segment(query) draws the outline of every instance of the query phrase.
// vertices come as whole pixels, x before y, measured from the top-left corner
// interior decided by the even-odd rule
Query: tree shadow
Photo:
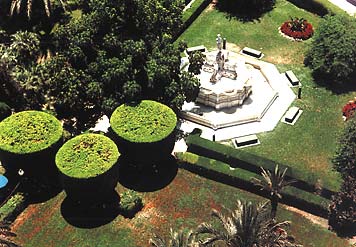
[[[152,165],[138,165],[132,163],[124,157],[120,157],[119,164],[119,183],[123,186],[129,189],[142,192],[150,192],[159,190],[165,187],[171,183],[177,174],[178,170],[178,166],[176,161],[174,157],[171,155],[166,158]]]
[[[229,20],[236,19],[243,22],[247,22],[260,21],[260,18],[266,13],[270,11],[274,8],[274,0],[267,0],[262,2],[257,0],[244,0],[238,1],[220,0],[215,6],[216,9],[221,12],[224,12]]]
[[[335,79],[332,76],[315,71],[315,72],[312,73],[312,75],[316,84],[329,90],[336,94],[343,94],[356,91],[356,73],[350,76],[351,77],[342,81]]]
[[[88,228],[86,229],[95,228],[107,224],[114,220],[119,214],[120,211],[119,206],[120,197],[116,191],[112,191],[112,193],[106,198],[93,204],[82,202],[78,202],[71,200],[68,196],[64,199],[61,205],[61,213],[63,217],[70,225],[81,228]]]

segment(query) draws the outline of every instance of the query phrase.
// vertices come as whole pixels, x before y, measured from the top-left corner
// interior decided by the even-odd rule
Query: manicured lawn
[[[332,171],[331,159],[336,149],[337,138],[344,125],[341,116],[342,105],[354,97],[353,92],[342,94],[335,94],[330,90],[315,84],[310,70],[303,65],[304,53],[308,47],[311,40],[304,42],[296,42],[285,39],[278,32],[278,28],[283,22],[291,17],[301,17],[310,21],[316,30],[321,18],[298,7],[285,0],[277,0],[275,8],[254,22],[241,22],[234,18],[228,18],[227,14],[208,7],[183,34],[179,39],[187,41],[189,46],[204,45],[210,49],[216,49],[215,39],[217,33],[221,33],[230,43],[234,43],[238,48],[249,47],[261,50],[265,55],[264,60],[276,64],[280,71],[293,70],[302,83],[302,98],[292,104],[300,107],[304,112],[294,127],[279,123],[274,131],[258,135],[262,145],[244,149],[250,152],[264,156],[281,163],[286,163],[301,169],[306,169],[313,173],[319,174],[322,184],[326,184],[337,191],[340,184],[340,178],[338,173]],[[334,12],[339,12],[335,6],[329,5]],[[230,48],[236,48],[234,45],[230,44]]]
[[[126,219],[119,215],[111,223],[92,229],[87,229],[74,227],[67,223],[62,216],[60,210],[61,204],[65,196],[64,192],[45,203],[30,205],[14,224],[14,229],[18,236],[16,240],[24,246],[48,247],[95,246],[103,247],[108,246],[132,247],[137,246],[148,246],[148,240],[153,233],[168,237],[170,228],[176,229],[185,228],[193,229],[201,222],[211,220],[211,208],[221,209],[221,204],[232,209],[237,199],[245,199],[255,201],[261,201],[265,199],[244,191],[226,185],[202,178],[184,170],[179,169],[178,173],[173,182],[166,187],[158,191],[143,193],[144,199],[146,204],[143,210],[132,219]],[[332,233],[312,223],[308,220],[295,213],[287,211],[283,207],[279,207],[278,216],[281,220],[292,220],[292,225],[289,232],[305,247],[312,246],[325,246],[332,247],[347,246],[347,242],[337,237]],[[122,191],[123,187],[119,185],[117,190]]]
[[[218,33],[225,37],[229,43],[233,43],[242,48],[246,46],[260,50],[267,56],[265,60],[277,63],[301,63],[304,57],[303,53],[310,41],[304,42],[294,42],[286,39],[279,34],[278,29],[284,21],[289,20],[291,16],[307,19],[316,29],[321,18],[315,15],[298,8],[285,0],[277,0],[275,8],[270,12],[266,13],[263,17],[256,21],[243,23],[233,18],[229,18],[227,14],[208,7],[183,34],[178,40],[183,40],[187,41],[189,46],[204,45],[209,49],[216,48],[215,38]]]

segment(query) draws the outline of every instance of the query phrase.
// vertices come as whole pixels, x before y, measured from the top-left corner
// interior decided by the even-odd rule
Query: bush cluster
[[[110,119],[111,129],[120,137],[130,142],[137,143],[148,143],[160,141],[170,135],[175,129],[177,122],[177,118],[172,109],[167,106],[157,102],[148,100],[144,100],[136,105],[132,105],[124,104],[118,107],[113,113]]]
[[[135,191],[131,190],[126,190],[124,193],[120,194],[120,208],[122,215],[126,216],[124,217],[132,218],[136,213],[142,209],[144,204],[142,199],[140,195]]]
[[[82,134],[67,141],[59,150],[56,156],[56,164],[59,170],[68,177],[77,178],[92,178],[104,173],[117,163],[120,154],[119,153],[116,144],[109,138],[99,134]]]
[[[9,153],[22,154],[28,154],[38,152],[46,149],[52,146],[62,139],[63,129],[58,119],[48,113],[37,111],[24,111],[12,115],[4,120],[0,123],[0,149]]]
[[[306,40],[310,38],[313,35],[314,31],[312,25],[312,24],[303,19],[299,19],[297,18],[284,22],[282,25],[280,29],[282,33],[286,35],[295,39],[302,40]]]

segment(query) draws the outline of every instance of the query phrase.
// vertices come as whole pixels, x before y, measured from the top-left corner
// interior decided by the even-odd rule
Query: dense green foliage
[[[136,191],[131,190],[127,190],[121,194],[120,195],[120,212],[126,217],[132,218],[138,211],[142,209],[144,204],[142,198]]]
[[[71,139],[62,146],[57,153],[56,158],[56,164],[59,170],[68,177],[79,178],[88,178],[95,177],[108,171],[111,167],[117,163],[120,154],[114,142],[109,139],[109,138],[99,134],[82,134]]]
[[[126,140],[133,142],[144,143],[160,141],[170,135],[175,129],[177,122],[177,118],[173,110],[168,107],[167,106],[157,102],[148,100],[144,100],[136,105],[132,105],[124,104],[120,106],[115,110],[110,119],[111,127],[117,135]]]
[[[0,149],[11,153],[22,154],[27,154],[41,151],[50,147],[58,142],[62,138],[63,130],[60,122],[53,116],[47,113],[38,111],[24,111],[12,115],[4,120],[0,123]]]
[[[341,235],[345,236],[354,236],[356,233],[356,178],[348,176],[350,177],[345,177],[340,191],[332,198],[332,202],[330,206],[329,220],[329,224],[333,230]]]
[[[344,82],[356,73],[356,59],[355,61],[356,53],[356,19],[345,15],[328,15],[330,16],[325,16],[316,32],[310,48],[306,54],[305,63],[314,71],[315,75],[327,78],[329,77],[334,81],[340,83]]]
[[[229,184],[233,184],[241,188],[255,192],[259,191],[259,188],[254,185],[251,181],[251,178],[262,179],[260,175],[241,168],[235,168],[231,170],[229,165],[223,162],[197,155],[192,153],[187,152],[183,154],[178,154],[178,159],[186,164],[183,167],[196,173],[218,181],[223,181]],[[285,188],[281,194],[282,196],[282,202],[291,204],[296,207],[303,207],[304,210],[308,209],[312,209],[314,214],[321,214],[326,217],[328,211],[328,207],[330,202],[329,200],[315,194],[290,186]],[[266,191],[264,196],[268,197],[269,195],[268,191]]]
[[[25,207],[26,206],[25,199],[24,195],[20,193],[16,193],[9,198],[6,203],[1,206],[0,211],[0,221],[6,221],[15,219],[16,217]]]
[[[135,0],[106,1],[92,0],[87,2],[79,1],[70,1],[68,5],[80,7],[81,15],[57,15],[46,22],[53,24],[54,18],[56,23],[44,31],[42,27],[20,29],[33,31],[5,32],[0,29],[0,78],[4,87],[0,87],[0,96],[4,95],[3,101],[16,110],[45,108],[55,112],[58,118],[66,120],[64,126],[73,134],[77,134],[93,125],[100,115],[104,113],[110,115],[116,107],[123,103],[144,98],[165,103],[175,109],[179,109],[185,100],[190,101],[195,99],[199,84],[198,80],[190,73],[180,71],[180,52],[171,42],[173,36],[181,29],[181,14],[183,6],[181,1],[149,0],[151,1]]]
[[[4,102],[0,102],[0,121],[1,121],[12,114],[10,113],[12,112],[10,107],[5,103]]]
[[[348,120],[343,132],[339,137],[338,148],[334,157],[333,160],[334,169],[338,171],[344,178],[350,176],[356,178],[356,118],[353,117]]]
[[[272,171],[275,169],[275,162],[271,160],[254,154],[248,153],[246,151],[240,150],[218,143],[207,140],[199,137],[195,135],[190,135],[187,139],[188,149],[192,152],[197,153],[201,155],[223,161],[223,162],[230,163],[232,167],[237,167],[242,168],[258,173],[260,172],[260,167]],[[304,186],[308,187],[309,189],[313,188],[317,184],[318,178],[307,170],[300,170],[290,166],[284,164],[280,164],[279,166],[281,170],[282,169],[289,168],[286,172],[286,177],[292,178],[298,180],[301,182],[305,182]],[[326,187],[327,190],[331,188]],[[297,187],[298,183],[295,184]]]
[[[189,56],[189,64],[188,71],[196,75],[200,74],[200,71],[204,63],[205,59],[206,56],[200,51],[195,51],[197,52],[192,52]]]

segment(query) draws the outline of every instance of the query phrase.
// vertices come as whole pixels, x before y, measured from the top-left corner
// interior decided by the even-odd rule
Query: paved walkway
[[[345,0],[328,0],[332,3],[348,13],[349,15],[354,16],[356,17],[356,6],[352,4]]]

